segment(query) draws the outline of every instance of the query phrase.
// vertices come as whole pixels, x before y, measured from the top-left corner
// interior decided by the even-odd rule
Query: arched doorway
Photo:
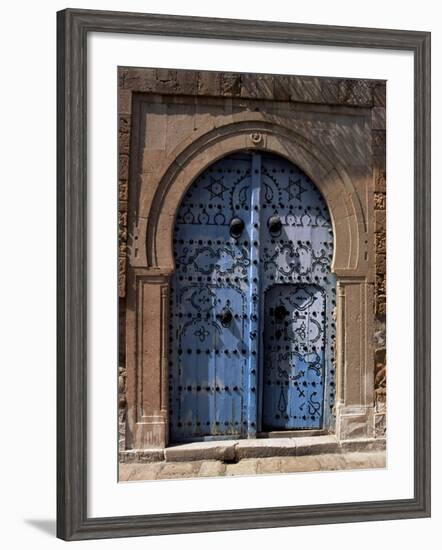
[[[212,438],[254,437],[260,432],[328,429],[333,426],[334,382],[334,365],[333,354],[335,334],[334,317],[336,282],[331,270],[333,251],[333,234],[328,209],[322,196],[308,176],[287,160],[276,155],[255,151],[232,154],[214,163],[195,180],[182,200],[175,222],[173,244],[175,267],[170,286],[169,333],[169,401],[170,439],[175,442]]]

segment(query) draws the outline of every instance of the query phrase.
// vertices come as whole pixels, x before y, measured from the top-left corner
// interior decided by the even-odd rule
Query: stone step
[[[322,435],[320,436],[245,439],[239,440],[209,441],[194,442],[169,446],[164,449],[140,450],[125,451],[120,453],[120,463],[146,463],[162,461],[171,462],[183,462],[207,460],[216,460],[227,463],[232,463],[249,458],[287,457],[294,456],[312,456],[324,454],[343,454],[351,452],[373,452],[385,449],[385,439],[363,439],[344,441],[339,442],[334,435]]]

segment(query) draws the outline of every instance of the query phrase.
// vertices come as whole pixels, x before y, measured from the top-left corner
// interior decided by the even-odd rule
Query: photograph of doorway
[[[385,82],[319,77],[120,67],[119,74],[119,424],[120,481],[248,475],[385,467],[386,433],[386,267]]]

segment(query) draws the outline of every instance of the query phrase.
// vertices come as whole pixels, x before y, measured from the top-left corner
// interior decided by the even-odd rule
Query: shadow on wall
[[[51,536],[52,537],[56,536],[56,519],[24,519],[24,523],[33,527],[42,532]]]

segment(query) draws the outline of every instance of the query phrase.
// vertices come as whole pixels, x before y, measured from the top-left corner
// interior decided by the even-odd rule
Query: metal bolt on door
[[[330,220],[324,200],[308,177],[288,161],[279,157],[255,152],[234,154],[218,161],[197,178],[184,197],[177,216],[174,232],[175,269],[171,284],[169,369],[170,389],[170,430],[172,442],[209,438],[255,437],[258,431],[292,429],[316,429],[331,426],[334,395],[333,341],[335,328],[332,313],[335,303],[335,280],[330,268],[333,249],[333,238]]]

